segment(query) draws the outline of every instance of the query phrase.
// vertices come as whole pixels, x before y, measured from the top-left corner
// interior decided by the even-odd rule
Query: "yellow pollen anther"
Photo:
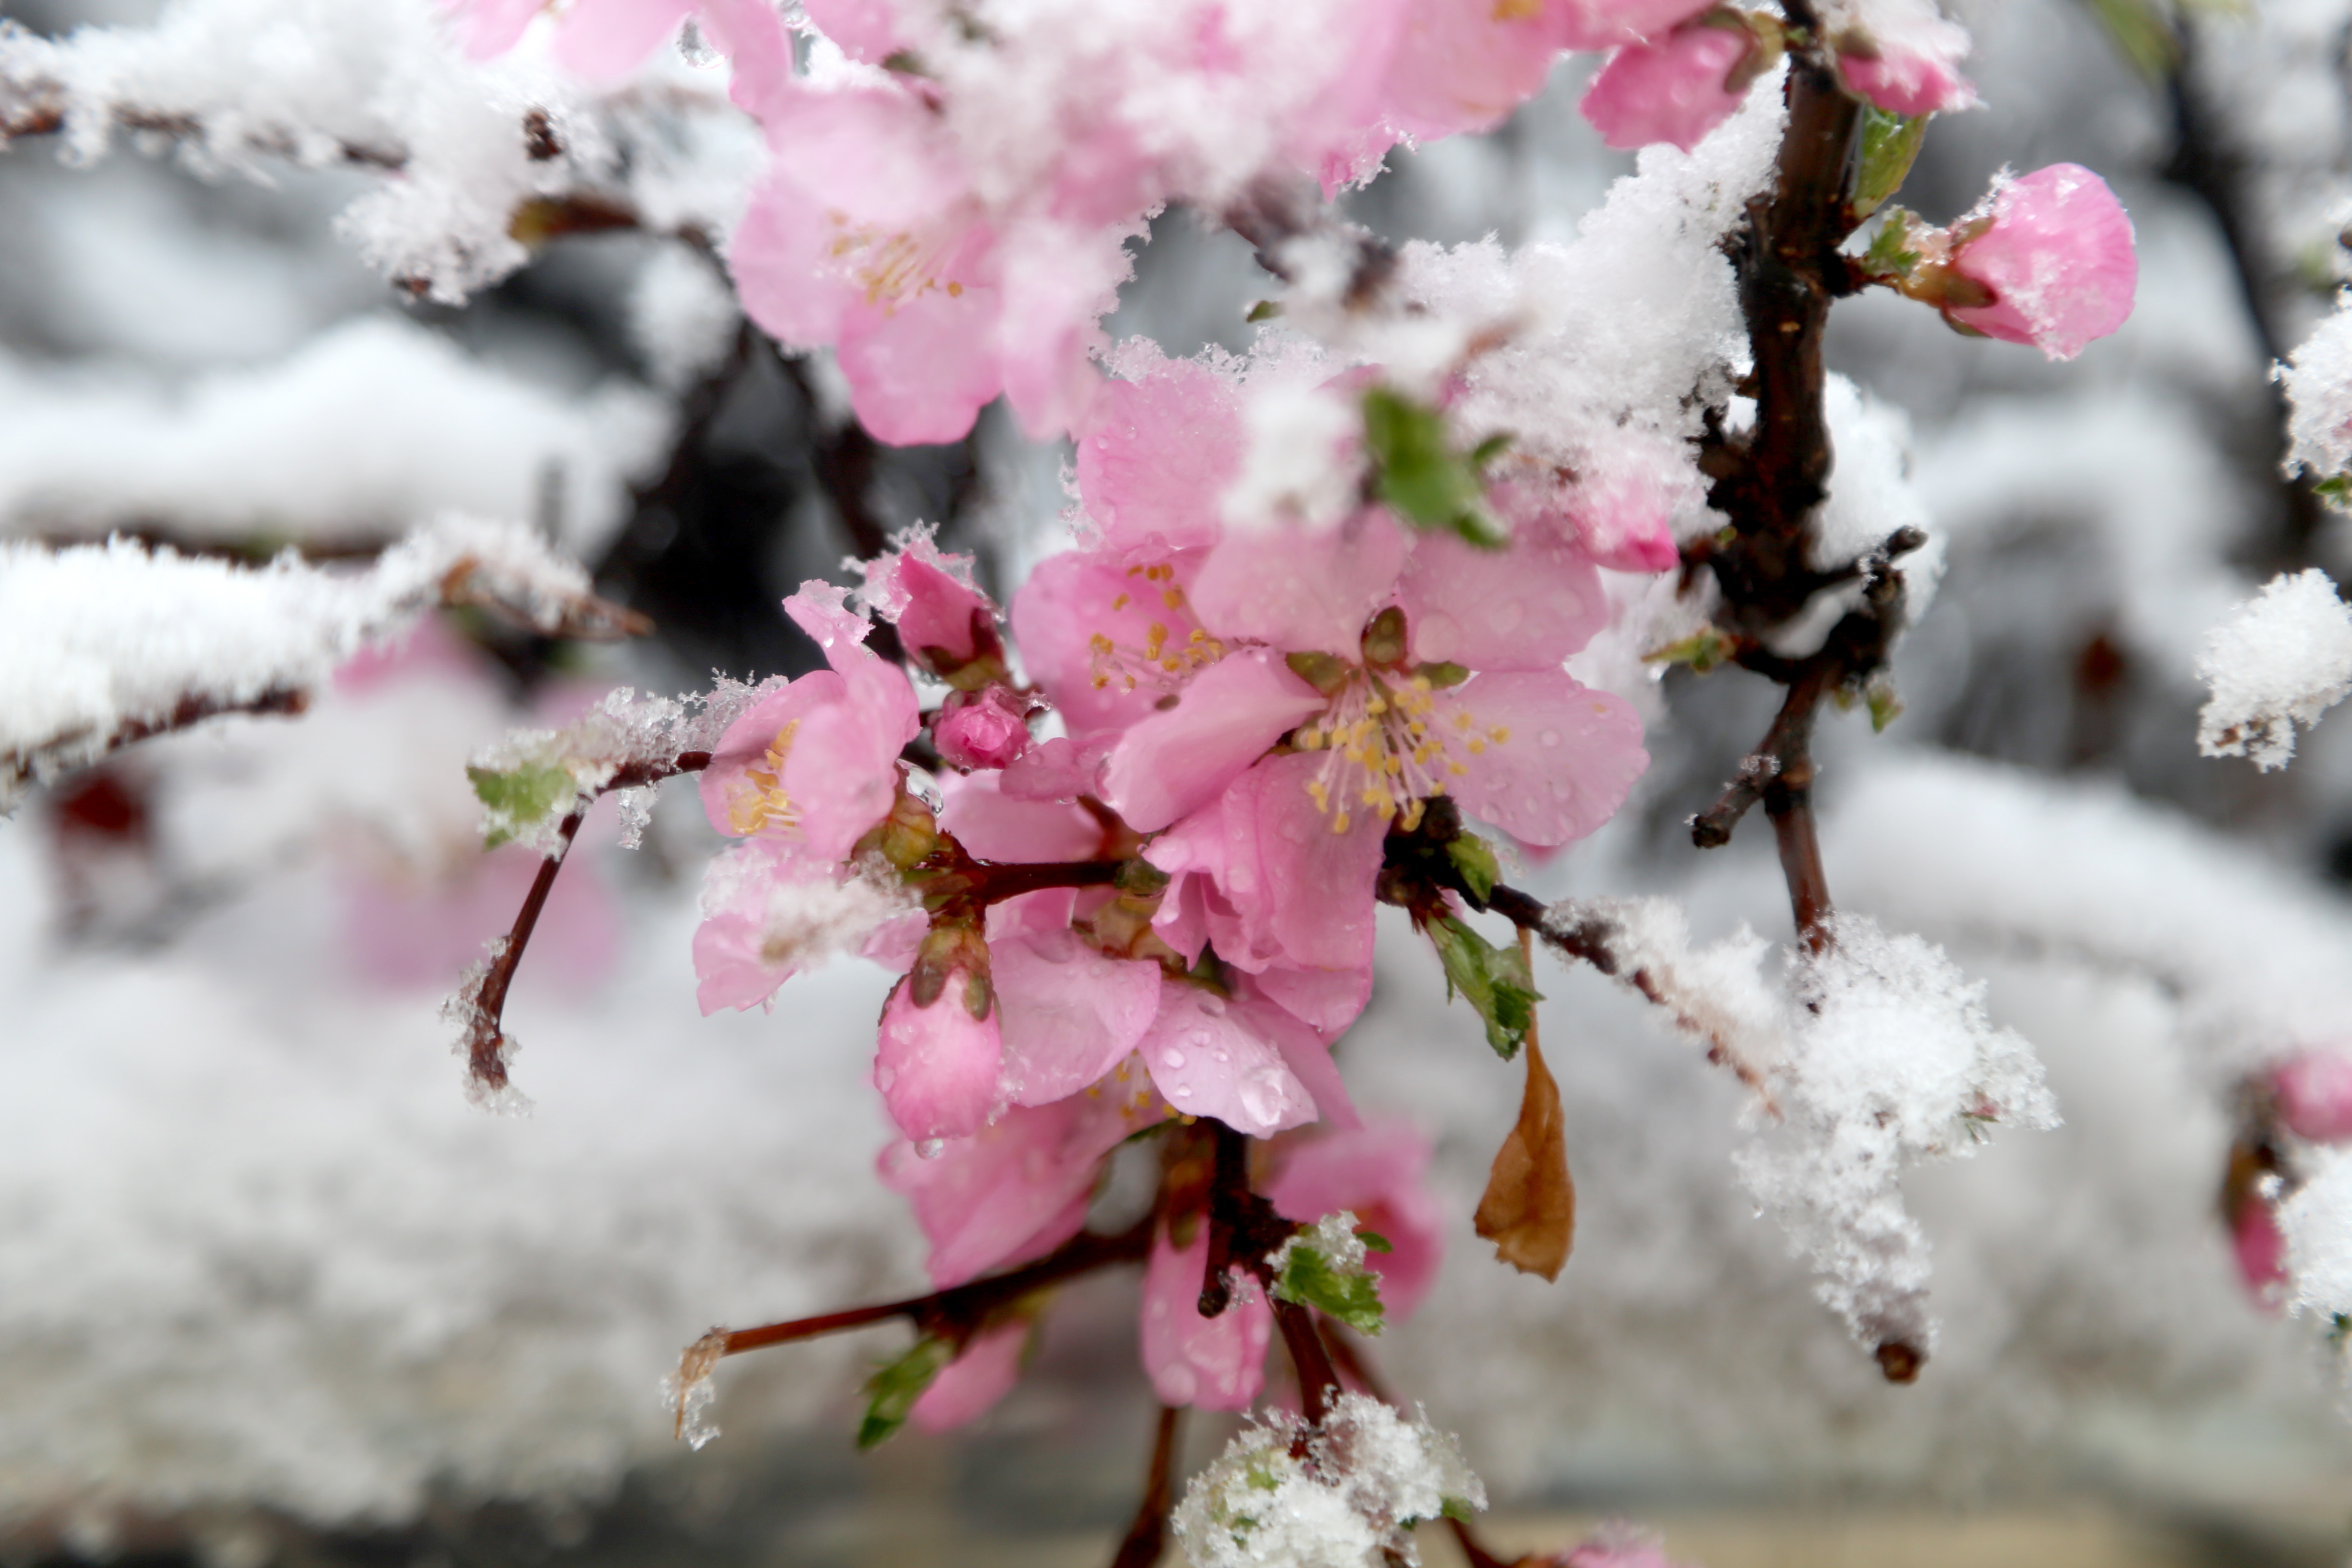
[[[1484,738],[1473,736],[1466,744],[1467,751],[1474,756],[1483,754],[1487,745]]]
[[[1511,736],[1507,726],[1494,726],[1488,732],[1491,739],[1497,743],[1507,743]]]
[[[1164,605],[1171,609],[1179,608],[1184,602],[1184,595],[1181,589],[1171,587],[1163,590],[1161,595]]]
[[[1349,829],[1349,815],[1343,809],[1333,817],[1332,826],[1334,833],[1344,834]]]
[[[1111,603],[1111,607],[1114,611],[1124,610],[1131,602],[1131,595],[1122,592],[1114,598]]]

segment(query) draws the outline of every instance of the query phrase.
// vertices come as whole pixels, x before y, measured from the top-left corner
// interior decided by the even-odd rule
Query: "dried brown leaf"
[[[1475,1234],[1496,1244],[1498,1258],[1523,1272],[1555,1280],[1570,1253],[1574,1234],[1575,1195],[1567,1161],[1561,1104],[1557,1086],[1543,1059],[1534,1027],[1530,1026],[1524,1045],[1527,1079],[1519,1118],[1495,1156],[1488,1184],[1475,1215]]]

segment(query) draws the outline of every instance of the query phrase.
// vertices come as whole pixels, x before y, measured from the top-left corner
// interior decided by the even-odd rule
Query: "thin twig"
[[[1172,1500],[1176,1442],[1183,1408],[1163,1405],[1159,1411],[1145,1489],[1135,1516],[1112,1561],[1111,1568],[1155,1568],[1165,1550],[1169,1512]]]
[[[153,717],[125,721],[94,742],[86,735],[50,741],[29,751],[16,751],[0,757],[0,802],[6,802],[17,789],[45,771],[39,761],[43,756],[72,755],[69,766],[54,767],[58,773],[87,766],[124,747],[164,734],[192,728],[211,719],[234,715],[297,717],[307,710],[310,695],[305,689],[272,688],[247,700],[226,700],[198,694],[183,697],[171,710]]]

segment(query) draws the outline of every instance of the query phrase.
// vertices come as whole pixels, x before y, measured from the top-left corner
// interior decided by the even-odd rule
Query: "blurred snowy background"
[[[121,532],[243,557],[363,555],[443,508],[533,520],[660,627],[649,642],[588,650],[454,616],[358,665],[300,721],[237,721],[135,749],[38,793],[0,826],[0,1561],[845,1563],[984,1559],[992,1541],[1080,1540],[1104,1556],[1142,1466],[1149,1394],[1131,1356],[1131,1284],[1092,1285],[1058,1309],[1040,1371],[967,1443],[906,1437],[870,1460],[849,1452],[855,1384],[883,1338],[818,1343],[730,1366],[715,1449],[677,1450],[656,1384],[698,1332],[921,1288],[914,1226],[868,1173],[887,1131],[864,1079],[881,973],[852,964],[793,983],[774,1015],[699,1018],[687,949],[709,833],[690,797],[665,802],[638,852],[593,819],[509,1010],[536,1117],[497,1121],[467,1109],[436,1003],[519,902],[530,863],[481,853],[464,760],[507,728],[572,714],[614,683],[674,692],[810,660],[777,601],[889,530],[928,519],[1004,584],[1055,537],[1059,461],[992,414],[957,447],[880,449],[846,421],[832,373],[741,331],[706,252],[761,154],[692,47],[571,129],[609,139],[639,228],[539,186],[528,265],[457,305],[386,277],[461,276],[481,254],[403,263],[379,171],[270,142],[271,118],[341,102],[346,145],[464,90],[419,0],[0,0],[37,38],[106,26],[85,90],[170,81],[216,110],[93,137],[35,125],[0,153],[0,535],[59,541]],[[2138,225],[2144,273],[2135,321],[2070,366],[1973,340],[1891,296],[1840,308],[1832,363],[1910,418],[1913,479],[1949,555],[1940,596],[1897,660],[1906,713],[1884,737],[1843,718],[1823,741],[1828,870],[1843,903],[1945,944],[2045,1061],[2066,1122],[1906,1183],[1934,1243],[1940,1349],[1917,1386],[1884,1384],[1733,1180],[1743,1093],[1594,975],[1540,971],[1582,1205],[1576,1257],[1550,1287],[1489,1264],[1467,1217],[1518,1090],[1400,928],[1348,1055],[1361,1101],[1427,1122],[1459,1234],[1433,1301],[1387,1342],[1391,1375],[1465,1441],[1507,1510],[2095,1510],[2149,1532],[2119,1561],[2341,1562],[2352,1520],[2352,1427],[2324,1326],[2266,1315],[2239,1285],[2218,1207],[2239,1072],[2263,1055],[2352,1034],[2352,721],[2321,726],[2284,774],[2196,755],[2197,640],[2273,571],[2352,568],[2352,536],[2277,475],[2281,416],[2267,369],[2327,309],[2352,190],[2342,0],[2158,13],[2140,0],[1982,0],[1966,8],[1985,110],[1937,124],[1905,199],[1939,223],[1970,205],[1995,168],[2079,161],[2112,182]],[[1670,891],[1706,933],[1788,934],[1780,875],[1759,833],[1702,857],[1682,831],[1762,731],[1776,693],[1734,670],[1665,681],[1637,804],[1599,839],[1520,879],[1543,892]],[[1396,157],[1354,213],[1398,238],[1562,237],[1630,165],[1575,116],[1576,62],[1501,132]],[[1113,331],[1240,347],[1263,282],[1242,243],[1177,212],[1158,222]],[[436,199],[458,209],[509,174],[459,166]],[[344,56],[308,58],[302,28],[352,35]]]

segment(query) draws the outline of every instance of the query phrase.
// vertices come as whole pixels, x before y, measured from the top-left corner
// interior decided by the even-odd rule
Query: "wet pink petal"
[[[1004,770],[1002,788],[1007,797],[1025,800],[1070,802],[1097,791],[1100,765],[1116,741],[1116,734],[1107,733],[1090,738],[1083,746],[1065,737],[1055,737],[1033,744]]]
[[[692,0],[576,0],[562,19],[553,47],[554,59],[568,70],[591,80],[612,80],[633,74],[664,41],[692,8]]]
[[[1745,96],[1745,83],[1736,91],[1727,83],[1731,72],[1755,45],[1746,29],[1691,23],[1654,44],[1630,45],[1618,50],[1592,79],[1580,103],[1580,113],[1602,133],[1609,147],[1629,150],[1664,142],[1688,152],[1736,110]]]
[[[1042,1256],[1079,1230],[1103,1158],[1129,1134],[1162,1119],[1165,1111],[1137,1075],[1133,1084],[1107,1083],[1101,1097],[1080,1095],[1041,1108],[1014,1108],[970,1137],[950,1140],[930,1159],[922,1158],[912,1142],[893,1143],[879,1161],[883,1182],[907,1199],[932,1247],[928,1268],[935,1285],[947,1289],[997,1268]]]
[[[1259,976],[1236,976],[1234,1004],[1242,1025],[1273,1046],[1286,1066],[1311,1097],[1316,1113],[1328,1124],[1347,1130],[1362,1125],[1360,1117],[1330,1054],[1330,1039],[1355,1016],[1349,1013],[1339,1026],[1326,1033],[1292,1011],[1264,981],[1287,973],[1277,965]],[[1370,992],[1370,969],[1360,972],[1357,1010]]]
[[[850,56],[877,65],[901,47],[888,0],[803,0],[802,11],[818,29]]]
[[[1988,226],[1955,247],[1952,271],[1990,289],[1996,298],[1987,306],[1948,309],[1949,318],[1999,340],[2036,346],[2053,360],[2072,359],[2092,340],[2110,334],[2126,321],[2133,307],[2137,274],[2133,226],[2114,195],[2095,173],[2064,163],[1998,184],[1980,216]],[[1964,234],[1970,219],[1955,228]]]
[[[1265,1194],[1286,1217],[1309,1224],[1341,1209],[1354,1213],[1362,1226],[1391,1241],[1392,1252],[1369,1254],[1368,1265],[1381,1276],[1382,1305],[1391,1322],[1409,1317],[1433,1284],[1443,1256],[1446,1211],[1425,1184],[1432,1151],[1428,1137],[1404,1121],[1384,1118],[1348,1130],[1311,1134],[1292,1144]]]
[[[1209,1231],[1205,1217],[1195,1216],[1190,1241],[1181,1247],[1175,1246],[1164,1227],[1155,1237],[1143,1283],[1139,1337],[1141,1358],[1160,1400],[1166,1405],[1215,1410],[1248,1409],[1263,1387],[1265,1356],[1273,1328],[1271,1310],[1254,1290],[1247,1301],[1236,1299],[1216,1319],[1202,1319],[1197,1307],[1205,1275]]]
[[[974,658],[982,635],[992,637],[996,610],[988,598],[971,584],[971,557],[940,552],[928,538],[912,538],[866,567],[864,598],[897,626],[903,647],[942,670],[953,670]]]
[[[1838,68],[1848,88],[1886,112],[1913,117],[1970,108],[1978,100],[1972,85],[1959,74],[1958,66],[1969,52],[1970,41],[1966,31],[1939,15],[1931,0],[1912,0],[1907,4],[1876,6],[1872,35],[1864,46],[1839,55]]]
[[[1325,707],[1325,700],[1266,649],[1253,649],[1226,658],[1193,678],[1176,706],[1135,722],[1105,763],[1102,778],[1104,796],[1139,832],[1154,832],[1211,801],[1288,731]]]
[[[773,171],[754,188],[743,216],[729,242],[728,263],[745,311],[761,327],[787,347],[811,348],[832,343],[859,292],[847,278],[836,275],[829,247],[835,235],[821,202],[782,171]]]
[[[730,723],[698,781],[700,797],[712,827],[734,837],[792,832],[798,816],[783,792],[782,763],[798,734],[800,723],[809,713],[841,701],[846,689],[840,677],[829,669],[805,674],[760,700]]]
[[[1276,963],[1255,973],[1252,979],[1266,998],[1328,1041],[1341,1032],[1361,1014],[1373,986],[1370,964],[1352,969],[1305,968]],[[1327,1118],[1333,1116],[1326,1086],[1301,1068],[1286,1049],[1286,1058],[1318,1102]]]
[[[1629,430],[1590,457],[1577,481],[1560,499],[1578,536],[1601,567],[1624,572],[1660,572],[1673,569],[1680,559],[1672,527],[1678,510],[1703,504],[1704,494],[1685,449],[1679,444]]]
[[[2240,1202],[2231,1221],[2233,1256],[2245,1288],[2259,1305],[2273,1312],[2282,1310],[2290,1279],[2285,1261],[2285,1243],[2271,1205],[2250,1194]]]
[[[1126,727],[1153,713],[1158,701],[1175,689],[1185,670],[1169,672],[1145,655],[1155,644],[1151,630],[1160,627],[1160,658],[1166,658],[1194,646],[1191,638],[1198,626],[1186,595],[1202,557],[1196,552],[1134,557],[1101,551],[1079,551],[1047,558],[1013,597],[1011,617],[1014,637],[1032,678],[1044,689],[1076,738]]]
[[[1491,0],[1411,0],[1388,79],[1391,123],[1408,136],[1423,141],[1492,127],[1543,86],[1563,44],[1559,20],[1542,5],[1496,5]]]
[[[1000,337],[1004,392],[1025,430],[1034,439],[1051,439],[1084,423],[1104,384],[1092,358],[1109,345],[1098,320],[1116,306],[1118,288],[1133,270],[1119,231],[1097,227],[1080,230],[1057,224],[1028,224],[1009,232],[1002,245]]]
[[[988,1328],[974,1337],[953,1362],[940,1373],[912,1407],[908,1418],[919,1430],[938,1434],[967,1425],[994,1406],[1017,1383],[1033,1329],[1031,1319],[1015,1317]]]
[[[2314,1050],[2297,1056],[2274,1070],[2272,1079],[2282,1122],[2298,1136],[2326,1143],[2352,1140],[2352,1057],[2335,1050]]]
[[[1486,740],[1482,751],[1466,758],[1467,773],[1451,780],[1452,793],[1465,810],[1533,845],[1556,846],[1588,835],[1612,816],[1648,763],[1638,719],[1622,698],[1584,687],[1564,673],[1502,672],[1477,677],[1452,693],[1442,693],[1434,721],[1451,726],[1457,712],[1472,715],[1472,734]]]
[[[479,60],[500,55],[512,47],[544,7],[546,0],[445,0],[445,9],[460,20],[468,58]]]
[[[944,803],[939,816],[940,825],[961,842],[968,853],[983,860],[1034,863],[1092,858],[1098,850],[1102,829],[1094,817],[1081,808],[1050,800],[1022,799],[1005,793],[1002,780],[992,774],[978,773],[944,782]]]
[[[1158,1015],[1162,972],[1158,963],[1118,960],[1105,955],[1066,929],[992,945],[992,964],[1001,1021],[1005,1086],[1014,1104],[1038,1106],[1079,1093],[1101,1079],[1134,1050]]]
[[[731,72],[730,97],[737,106],[762,119],[778,109],[793,84],[793,53],[792,40],[780,11],[766,0],[698,0],[699,22],[709,41],[728,56]]]
[[[1002,770],[1020,759],[1033,739],[1026,720],[1028,702],[993,683],[976,694],[957,690],[949,694],[932,728],[933,740],[943,761],[952,767],[969,770]]]
[[[1202,986],[1171,981],[1162,986],[1159,1011],[1137,1049],[1157,1089],[1172,1108],[1185,1114],[1213,1117],[1238,1131],[1258,1137],[1315,1119],[1316,1104],[1252,1014]]]
[[[842,701],[813,710],[801,723],[783,763],[782,787],[799,816],[799,833],[814,852],[828,859],[840,859],[891,810],[899,775],[898,753],[920,728],[913,692],[902,670],[877,663],[851,674]]]
[[[898,446],[945,443],[968,434],[979,411],[1003,391],[1003,369],[993,343],[999,302],[994,286],[975,282],[902,300],[893,308],[854,307],[836,344],[838,362],[851,386],[853,408],[859,421],[877,440]]]
[[[1337,529],[1320,532],[1282,525],[1254,532],[1232,531],[1211,552],[1189,594],[1202,625],[1216,637],[1263,642],[1286,652],[1318,650],[1351,659],[1359,657],[1365,622],[1391,600],[1409,547],[1403,531],[1382,510],[1365,510]]]
[[[916,1005],[909,982],[902,982],[889,994],[881,1022],[874,1079],[898,1127],[916,1142],[966,1136],[981,1128],[1002,1105],[999,1084],[1003,1058],[998,1010],[992,1006],[985,1017],[975,1017],[967,999],[968,976],[960,969],[952,971],[942,993],[929,1007]]]
[[[1528,531],[1506,551],[1481,550],[1450,535],[1424,534],[1415,540],[1412,559],[1401,581],[1398,600],[1407,617],[1414,659],[1458,663],[1475,669],[1556,669],[1607,624],[1611,611],[1597,570],[1586,551]]]
[[[1146,374],[1108,383],[1076,442],[1076,479],[1087,514],[1102,531],[1105,550],[1207,548],[1221,537],[1220,500],[1238,469],[1242,433],[1237,396],[1231,381],[1197,362],[1160,360],[1155,353]]]

